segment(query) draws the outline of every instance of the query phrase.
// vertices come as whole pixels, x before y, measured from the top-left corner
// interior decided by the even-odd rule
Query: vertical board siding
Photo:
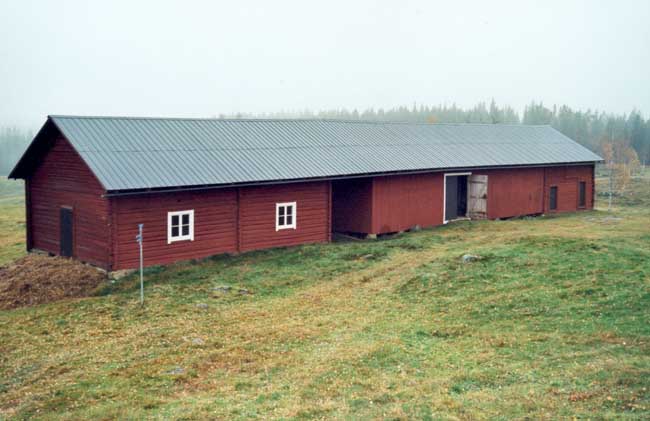
[[[295,183],[280,185],[240,188],[240,251],[246,251],[267,248],[312,243],[327,242],[330,235],[330,227],[328,223],[330,182],[314,182],[312,183]],[[296,201],[296,229],[287,229],[276,231],[276,203]]]
[[[332,182],[332,229],[336,232],[364,233],[368,233],[372,232],[372,218],[373,178],[358,178],[360,179],[338,180]]]
[[[443,224],[443,181],[444,173],[431,173],[427,174],[378,177],[373,178],[373,188],[352,190],[352,180],[346,180],[334,183],[334,196],[333,217],[335,230],[344,225],[340,221],[347,218],[353,222],[354,229],[345,229],[348,231],[380,234],[405,230],[416,225],[427,227]],[[593,208],[594,186],[594,165],[575,166],[482,170],[474,170],[471,174],[488,175],[488,191],[487,206],[489,219],[506,218],[550,212],[548,202],[551,185],[558,185],[558,208],[556,212],[567,212]],[[586,182],[586,208],[578,208],[578,184],[581,180]],[[372,209],[367,209],[367,195],[371,195]],[[347,200],[337,200],[338,195]],[[337,205],[337,201],[344,203]]]
[[[568,212],[587,209],[593,209],[594,203],[594,165],[584,165],[582,166],[554,167],[546,167],[545,206],[545,212]],[[551,211],[549,201],[551,186],[558,186],[558,193],[557,210]],[[586,205],[583,209],[578,207],[579,197],[579,182],[586,182]]]
[[[178,261],[237,251],[237,189],[220,189],[200,192],[184,192],[134,196],[117,197],[113,199],[114,223],[114,265],[116,269],[136,268],[139,264],[139,249],[135,238],[138,232],[138,224],[143,223],[144,249],[144,266],[172,263]],[[194,209],[194,240],[178,241],[167,244],[168,224],[168,212],[181,211]]]
[[[544,213],[542,203],[544,191],[544,168],[522,168],[520,169],[506,169],[479,171],[472,172],[471,174],[488,175],[487,209],[489,219],[505,218]]]
[[[103,196],[103,188],[87,166],[65,138],[57,137],[52,140],[52,146],[39,163],[27,183],[29,187],[28,195],[29,234],[33,248],[44,250],[54,254],[60,254],[60,207],[65,206],[73,208],[73,257],[104,268],[109,268],[109,253],[108,202]]]
[[[417,225],[424,227],[439,225],[443,223],[443,173],[431,173],[429,174],[405,175],[381,177],[374,177],[373,218],[372,233],[379,234],[402,231]]]

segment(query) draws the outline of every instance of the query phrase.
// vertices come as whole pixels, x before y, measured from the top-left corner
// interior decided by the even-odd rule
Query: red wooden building
[[[27,247],[76,258],[112,271],[138,266],[138,246],[135,240],[139,224],[144,224],[144,253],[146,266],[218,254],[330,241],[332,232],[379,234],[402,231],[416,226],[431,227],[456,219],[497,218],[592,209],[594,194],[594,164],[602,159],[548,126],[378,123],[312,120],[253,120],[173,119],[50,116],[10,175],[25,180]]]

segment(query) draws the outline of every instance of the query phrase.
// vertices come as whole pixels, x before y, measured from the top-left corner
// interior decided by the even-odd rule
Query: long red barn
[[[459,219],[492,219],[594,208],[594,166],[601,158],[548,126],[379,123],[313,120],[236,120],[50,116],[10,175],[25,180],[27,248],[73,257],[111,271],[138,266],[137,224],[144,224],[145,267],[218,254],[331,241],[332,231],[375,235],[406,230],[415,226],[431,227]]]

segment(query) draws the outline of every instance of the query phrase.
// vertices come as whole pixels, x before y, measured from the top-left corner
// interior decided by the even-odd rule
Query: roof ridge
[[[552,127],[548,124],[542,124],[536,125],[516,123],[450,123],[452,122],[442,123],[412,122],[406,121],[392,121],[339,119],[333,118],[221,118],[215,117],[211,118],[207,117],[165,117],[143,116],[122,116],[74,115],[48,115],[49,118],[60,119],[90,119],[113,120],[129,120],[182,121],[209,121],[232,122],[320,122],[343,123],[369,124],[384,125],[413,125],[436,126],[477,126],[520,127]]]
[[[594,162],[601,161],[600,157],[550,126],[508,125],[477,123],[436,123],[322,119],[237,119],[150,117],[73,116],[50,116],[27,149],[33,153],[52,136],[60,132],[71,144],[107,191],[117,191],[197,185],[230,185],[234,183],[259,183],[282,180],[303,180],[330,177],[368,176],[378,174],[444,169],[535,165],[540,163],[559,164]],[[33,161],[27,151],[11,173],[11,177],[27,177],[33,168]]]

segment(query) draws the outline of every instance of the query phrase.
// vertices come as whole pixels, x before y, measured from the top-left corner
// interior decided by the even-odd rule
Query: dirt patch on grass
[[[9,309],[40,304],[60,300],[66,298],[91,296],[97,288],[106,278],[105,274],[94,268],[73,260],[64,258],[39,255],[28,255],[0,268],[0,309]]]

